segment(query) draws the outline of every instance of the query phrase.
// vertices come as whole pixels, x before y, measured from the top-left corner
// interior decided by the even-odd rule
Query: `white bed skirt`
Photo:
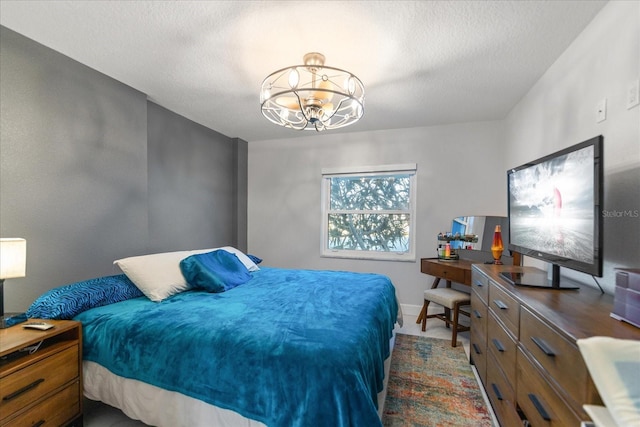
[[[212,426],[227,427],[264,427],[264,423],[243,417],[239,413],[226,409],[217,407],[180,393],[166,390],[137,380],[129,379],[115,375],[102,366],[94,362],[83,361],[83,370],[84,395],[91,400],[101,401],[109,405],[120,409],[130,418],[139,420],[148,425],[160,427],[208,427]],[[384,363],[384,388],[378,395],[378,415],[382,418],[387,387],[391,356]],[[390,341],[392,352],[395,339],[395,334]]]

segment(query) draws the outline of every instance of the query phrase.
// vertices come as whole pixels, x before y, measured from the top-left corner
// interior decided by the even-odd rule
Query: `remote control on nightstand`
[[[54,325],[49,323],[43,322],[27,322],[29,323],[25,323],[21,326],[24,328],[42,330],[46,330],[50,329],[54,327]]]

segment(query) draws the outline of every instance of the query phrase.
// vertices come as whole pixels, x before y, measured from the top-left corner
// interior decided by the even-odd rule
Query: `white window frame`
[[[322,168],[321,198],[322,213],[321,222],[321,257],[395,261],[405,261],[416,262],[416,224],[417,164],[399,164],[335,168]],[[409,250],[405,252],[372,251],[328,249],[328,215],[333,212],[330,208],[330,179],[336,177],[373,176],[384,174],[410,174],[410,186],[409,207],[408,211],[410,216],[409,225]],[[397,211],[382,211],[390,213],[397,213]],[[380,213],[381,211],[372,211],[369,213]]]

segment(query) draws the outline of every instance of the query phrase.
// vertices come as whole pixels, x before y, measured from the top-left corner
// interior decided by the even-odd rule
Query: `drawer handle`
[[[482,351],[481,353],[480,349],[477,344],[473,343],[475,344],[472,344],[473,347],[476,354],[482,354]]]
[[[492,383],[492,387],[497,399],[501,401],[503,400],[503,398],[498,387],[495,383]]]
[[[508,309],[508,307],[505,303],[500,300],[494,300],[494,304],[499,308],[502,310],[504,310]]]
[[[539,412],[540,416],[546,421],[551,421],[550,417],[538,399],[534,394],[528,394],[528,396],[538,412]]]
[[[505,350],[504,346],[502,344],[499,340],[494,338],[492,341],[494,345],[499,352],[504,352]]]
[[[480,314],[477,310],[472,311],[474,312],[475,317],[479,319],[482,318],[481,312]]]
[[[3,401],[7,401],[11,400],[28,391],[36,387],[41,383],[45,381],[45,379],[41,378],[37,380],[18,390],[8,395],[3,397]]]
[[[556,355],[555,354],[551,348],[547,345],[545,341],[540,338],[532,337],[531,338],[531,339],[546,355],[550,357],[554,357]]]
[[[479,287],[483,287],[485,285],[481,282],[483,281],[479,281],[477,280],[473,282],[475,283],[474,284]]]

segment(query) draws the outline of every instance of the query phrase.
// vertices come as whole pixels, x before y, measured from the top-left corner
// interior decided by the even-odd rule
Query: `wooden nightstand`
[[[45,322],[55,324],[54,328],[44,331],[22,328],[21,324],[5,329],[0,330],[0,427],[42,426],[82,426],[82,331],[80,322],[61,320],[44,320]],[[28,351],[24,349],[40,344],[37,350]],[[39,321],[37,318],[28,321]]]

